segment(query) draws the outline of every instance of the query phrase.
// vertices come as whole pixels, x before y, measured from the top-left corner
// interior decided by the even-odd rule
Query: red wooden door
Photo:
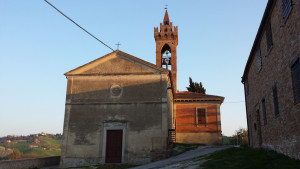
[[[121,163],[122,161],[122,139],[123,131],[121,130],[107,130],[106,145],[106,158],[105,162],[108,163]]]

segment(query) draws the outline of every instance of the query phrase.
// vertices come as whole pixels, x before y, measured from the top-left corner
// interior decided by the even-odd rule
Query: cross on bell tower
[[[172,22],[170,22],[167,9],[165,8],[166,9],[163,21],[160,25],[160,29],[157,28],[159,27],[154,27],[154,36],[156,43],[156,65],[160,67],[164,67],[162,66],[166,64],[166,68],[169,65],[171,65],[171,73],[172,83],[175,93],[177,90],[177,55],[178,35],[178,27],[172,25]],[[167,58],[168,62],[167,63],[165,57],[163,57],[164,53],[172,54],[171,55],[171,57]]]

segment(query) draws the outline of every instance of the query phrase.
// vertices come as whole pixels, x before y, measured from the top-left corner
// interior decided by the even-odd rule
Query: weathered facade
[[[89,165],[103,163],[128,163],[139,164],[151,162],[152,156],[166,151],[168,134],[168,115],[171,111],[171,107],[168,106],[170,101],[171,90],[167,91],[167,87],[170,86],[169,77],[169,72],[152,64],[139,59],[120,51],[116,51],[107,55],[71,71],[65,74],[68,80],[64,128],[64,138],[62,148],[61,166],[64,167]]]
[[[244,85],[246,104],[247,118],[250,146],[255,147],[260,147],[275,150],[294,158],[300,158],[300,62],[300,1],[296,0],[269,0],[262,20],[247,62],[245,70],[242,79]]]
[[[224,99],[223,97],[190,93],[183,98],[177,90],[177,62],[178,28],[172,25],[166,11],[163,23],[160,24],[160,30],[154,27],[154,35],[156,42],[156,65],[147,62],[118,50],[75,69],[65,74],[68,79],[64,126],[61,161],[61,167],[92,165],[103,163],[121,163],[142,164],[165,157],[167,153],[168,142],[213,144],[221,142],[220,106]],[[193,122],[187,126],[179,126],[184,119]],[[199,123],[198,117],[205,117],[205,125]],[[206,109],[204,113],[197,115],[198,110]],[[185,111],[190,111],[190,116],[184,117]],[[177,120],[180,124],[176,126]]]

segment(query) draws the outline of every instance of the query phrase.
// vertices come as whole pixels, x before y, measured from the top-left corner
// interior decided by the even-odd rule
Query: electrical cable
[[[62,12],[49,2],[47,0],[43,0],[51,6],[57,11],[73,23],[81,29],[87,33],[95,39],[107,47],[113,51],[116,51],[102,41],[89,32],[74,21]]]

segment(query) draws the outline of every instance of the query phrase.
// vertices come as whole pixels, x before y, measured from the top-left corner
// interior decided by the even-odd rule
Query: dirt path
[[[136,167],[130,169],[141,169],[168,168],[180,168],[184,167],[181,165],[185,165],[184,163],[180,163],[187,160],[192,159],[196,157],[210,154],[217,151],[223,150],[229,148],[233,147],[231,146],[207,146],[203,147],[200,147],[194,150],[189,151],[179,155],[166,159],[150,163]],[[192,167],[194,165],[192,164],[187,164]],[[199,162],[197,163],[195,162],[196,165],[200,164]],[[203,162],[205,161],[200,161]],[[194,162],[189,162],[192,163]]]

